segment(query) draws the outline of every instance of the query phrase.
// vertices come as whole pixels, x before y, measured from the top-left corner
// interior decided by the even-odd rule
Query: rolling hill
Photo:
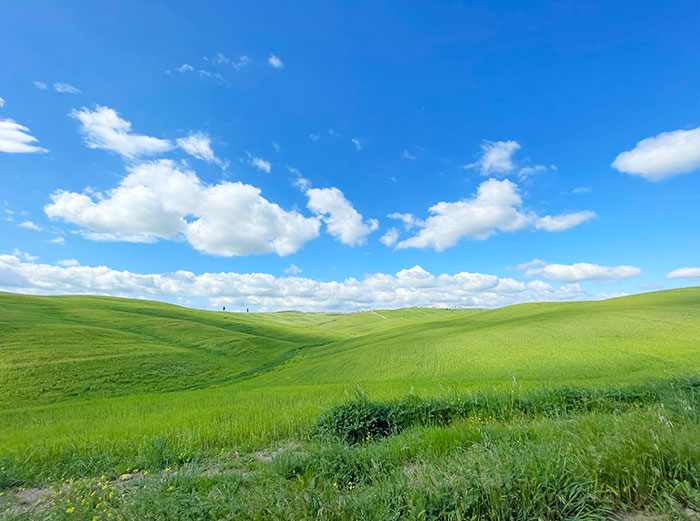
[[[312,425],[326,410],[355,396],[358,386],[374,400],[394,400],[411,393],[428,398],[475,391],[522,393],[532,389],[575,385],[594,388],[647,383],[671,378],[692,377],[700,372],[700,288],[685,288],[594,302],[524,304],[493,310],[400,309],[349,313],[233,313],[202,311],[149,301],[87,296],[40,297],[0,293],[0,463],[0,489],[14,484],[44,482],[59,478],[123,470],[128,463],[157,468],[165,462],[189,461],[199,454],[251,451],[287,440],[305,440]],[[429,445],[434,456],[436,442],[446,450],[457,442],[434,439]]]

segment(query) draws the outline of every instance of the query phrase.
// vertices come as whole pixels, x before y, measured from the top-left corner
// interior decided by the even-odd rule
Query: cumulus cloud
[[[83,93],[77,88],[67,83],[57,82],[53,84],[55,90],[60,93],[77,94]]]
[[[684,267],[672,271],[666,275],[666,279],[681,279],[696,280],[700,280],[700,268],[696,267],[697,268]]]
[[[46,84],[40,81],[35,81],[33,82],[36,88],[40,90],[45,90],[48,88]]]
[[[321,218],[326,225],[327,232],[343,243],[352,246],[364,244],[367,236],[378,228],[378,221],[374,219],[363,220],[363,216],[357,211],[337,187],[317,189],[313,187],[305,192],[309,200],[307,205],[309,209]]]
[[[390,247],[395,245],[398,240],[399,235],[399,231],[395,227],[391,227],[385,234],[380,237],[380,242],[386,246]]]
[[[70,115],[81,123],[81,132],[88,147],[112,151],[130,159],[162,153],[173,149],[174,145],[170,140],[132,133],[131,123],[121,118],[115,110],[108,107],[96,105],[95,110],[84,108],[80,110],[73,110]]]
[[[29,133],[29,128],[17,123],[11,119],[0,120],[0,152],[13,153],[44,153],[49,151],[35,144],[39,141]]]
[[[179,297],[202,298],[212,307],[219,308],[224,304],[230,309],[251,307],[263,311],[294,309],[309,311],[335,310],[340,311],[352,311],[381,308],[386,309],[414,306],[447,307],[496,307],[515,303],[539,301],[565,301],[608,297],[612,295],[587,293],[579,284],[566,284],[556,287],[537,279],[527,283],[486,274],[464,272],[453,274],[434,275],[418,266],[391,274],[379,273],[367,275],[361,280],[350,278],[340,281],[323,282],[299,277],[275,277],[269,274],[259,273],[240,274],[231,272],[195,274],[186,270],[160,274],[143,274],[114,270],[104,266],[61,266],[41,264],[12,255],[0,255],[0,290],[36,294],[96,294],[138,297],[143,296],[165,300]]]
[[[522,199],[516,184],[508,180],[489,179],[480,185],[475,196],[455,202],[440,202],[429,208],[430,215],[426,220],[415,223],[420,229],[417,234],[398,243],[396,249],[433,247],[436,251],[442,251],[457,244],[459,240],[465,237],[482,240],[498,232],[515,232],[529,227],[551,231],[561,231],[577,225],[595,216],[593,212],[588,211],[552,216],[539,216],[532,212],[522,208]]]
[[[619,154],[611,165],[620,172],[642,177],[650,181],[657,182],[678,175],[688,173],[700,168],[700,127],[689,130],[679,130],[663,133],[639,141],[633,149]]]
[[[268,63],[273,67],[277,69],[285,68],[284,67],[284,65],[281,59],[271,52],[270,55],[268,59]]]
[[[530,278],[538,277],[548,280],[570,283],[575,282],[589,281],[608,282],[631,277],[640,276],[643,271],[638,267],[622,265],[618,266],[603,266],[595,264],[585,263],[575,263],[570,265],[558,264],[554,264],[536,259],[530,262],[516,266],[516,269],[524,271],[524,276]]]
[[[481,154],[479,158],[476,162],[466,165],[465,168],[479,168],[481,175],[506,174],[516,169],[512,159],[513,154],[522,147],[515,141],[491,141],[485,140],[481,146]]]
[[[185,239],[198,251],[214,255],[227,256],[273,253],[283,256],[296,252],[308,241],[318,236],[321,222],[316,218],[308,218],[295,211],[287,211],[262,197],[258,188],[238,182],[224,182],[214,185],[204,184],[193,171],[182,168],[169,159],[138,164],[129,168],[129,173],[118,186],[104,194],[77,193],[60,190],[51,194],[52,202],[45,207],[46,214],[53,219],[59,219],[81,226],[83,236],[92,240],[140,242],[154,242],[159,239]]]
[[[18,226],[22,227],[36,231],[41,231],[42,229],[40,226],[31,221],[25,221],[21,223]]]
[[[184,138],[179,138],[176,140],[177,146],[193,157],[207,162],[216,164],[223,167],[224,163],[215,155],[211,147],[211,138],[206,134],[202,132],[195,132]]]

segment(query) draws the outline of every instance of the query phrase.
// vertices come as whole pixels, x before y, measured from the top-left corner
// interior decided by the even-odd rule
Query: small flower
[[[74,512],[75,508],[73,505],[72,507],[71,507],[67,509],[66,508],[66,513],[70,513],[69,514]]]

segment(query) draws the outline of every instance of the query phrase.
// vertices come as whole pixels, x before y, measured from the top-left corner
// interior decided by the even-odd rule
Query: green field
[[[231,313],[199,311],[156,302],[99,297],[38,297],[0,293],[0,507],[0,517],[36,519],[365,519],[553,519],[607,516],[639,508],[682,517],[700,508],[700,401],[695,378],[700,372],[700,288],[686,288],[595,302],[526,304],[491,310],[408,309],[357,313]],[[319,430],[319,416],[347,413],[362,429],[375,412],[413,418],[379,439],[371,426],[359,445]],[[55,489],[31,506],[24,505],[23,488],[51,486]],[[138,480],[108,481],[136,467]],[[117,496],[94,503],[105,485]],[[98,495],[89,496],[99,480]]]

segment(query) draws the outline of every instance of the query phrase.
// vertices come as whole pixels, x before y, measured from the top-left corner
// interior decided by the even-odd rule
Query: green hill
[[[526,304],[489,311],[414,309],[346,314],[332,313],[296,313],[247,314],[199,311],[161,303],[102,297],[41,297],[0,294],[0,392],[4,398],[1,409],[122,395],[136,395],[210,387],[252,379],[262,386],[323,384],[386,383],[413,385],[440,383],[473,386],[492,386],[515,380],[529,384],[616,383],[689,373],[700,369],[700,288],[688,288],[597,302]]]
[[[303,439],[316,419],[332,405],[349,400],[359,384],[374,400],[393,400],[412,392],[425,396],[442,396],[473,391],[505,390],[520,393],[532,388],[569,386],[606,387],[693,376],[700,372],[700,288],[686,288],[595,302],[525,304],[493,310],[408,309],[354,313],[230,313],[193,310],[156,302],[87,296],[41,297],[0,293],[0,487],[61,476],[81,476],[107,468],[122,469],[127,462],[172,461],[175,456],[220,450],[254,450],[280,440]]]

